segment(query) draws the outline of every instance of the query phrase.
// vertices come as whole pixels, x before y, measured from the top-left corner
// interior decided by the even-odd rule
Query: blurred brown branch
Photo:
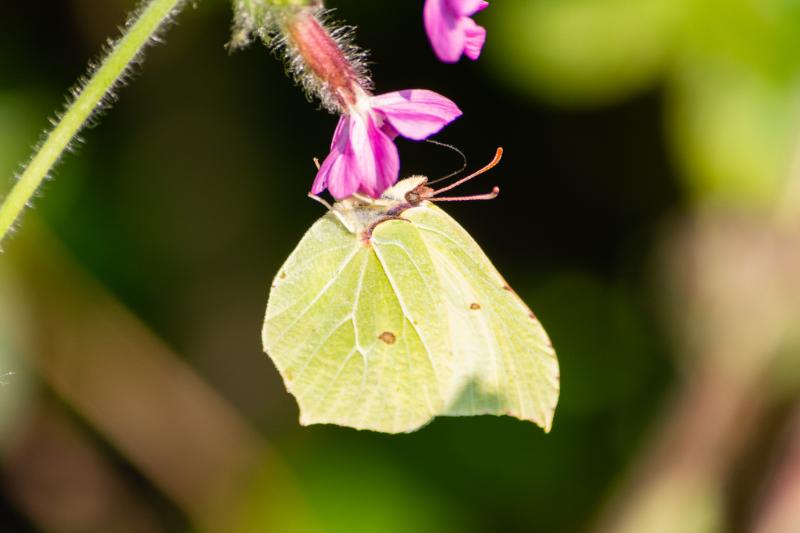
[[[185,512],[195,526],[204,531],[235,531],[240,513],[246,516],[252,489],[260,490],[259,517],[273,516],[277,524],[288,520],[305,530],[303,504],[289,473],[263,439],[203,380],[110,295],[77,268],[41,229],[33,239],[13,241],[9,255],[15,262],[37,325],[36,365],[45,383]],[[270,490],[257,487],[267,478]],[[253,531],[255,524],[241,526]],[[262,522],[258,528],[272,529]]]
[[[661,264],[666,265],[666,287],[670,287],[668,304],[681,346],[686,379],[661,426],[610,513],[604,519],[599,530],[618,532],[695,532],[728,530],[725,493],[737,460],[762,430],[767,415],[782,398],[774,369],[784,367],[783,357],[797,361],[798,353],[790,348],[800,325],[800,234],[794,226],[777,225],[770,219],[710,210],[677,227],[670,239]],[[800,376],[788,376],[790,382]]]
[[[110,462],[99,453],[91,443],[52,402],[42,401],[26,418],[22,428],[15,436],[4,461],[4,485],[18,506],[42,531],[109,531],[137,533],[163,532],[167,530],[159,525],[158,518],[140,495],[126,485]]]
[[[786,437],[779,449],[780,456],[770,480],[770,484],[765,498],[757,514],[753,530],[756,533],[795,533],[800,525],[800,403],[791,418]]]

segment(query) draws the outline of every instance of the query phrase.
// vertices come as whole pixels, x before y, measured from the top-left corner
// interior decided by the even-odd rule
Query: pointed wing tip
[[[555,412],[560,398],[560,375],[556,372],[555,381],[555,387],[554,394],[552,398],[551,404],[545,416],[543,423],[541,426],[546,434],[550,434],[555,416]]]
[[[543,424],[540,424],[545,434],[549,434],[551,432],[554,418],[554,413],[551,413],[546,419]]]
[[[545,417],[531,416],[521,416],[511,413],[509,415],[520,420],[534,423],[536,425],[542,429],[545,434],[549,434],[551,432],[554,419],[554,410],[552,410],[543,416]]]

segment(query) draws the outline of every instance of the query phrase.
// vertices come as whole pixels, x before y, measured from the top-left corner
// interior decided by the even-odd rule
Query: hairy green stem
[[[254,36],[258,36],[268,44],[270,33],[270,27],[274,25],[275,20],[273,15],[282,9],[309,7],[317,7],[322,8],[324,3],[322,0],[233,0],[234,20],[233,34],[229,47],[233,49],[243,48],[249,44]]]
[[[0,244],[6,236],[47,175],[94,112],[125,73],[127,69],[162,26],[181,6],[184,0],[150,0],[143,7],[138,15],[128,26],[122,37],[117,41],[108,55],[67,109],[55,127],[48,135],[0,206]]]

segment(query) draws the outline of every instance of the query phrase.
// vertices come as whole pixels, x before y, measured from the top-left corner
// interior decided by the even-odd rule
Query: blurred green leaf
[[[767,208],[780,193],[790,170],[798,142],[800,105],[800,3],[777,0],[756,3],[745,0],[704,0],[693,5],[692,15],[688,20],[683,47],[670,80],[668,119],[673,144],[689,189],[697,199]]]
[[[507,0],[493,7],[492,16],[487,18],[490,26],[490,46],[486,49],[508,83],[558,105],[584,106],[602,104],[620,100],[652,84],[662,72],[670,57],[678,25],[684,10],[684,0]]]
[[[488,47],[503,81],[525,92],[559,105],[582,106],[617,102],[651,86],[662,75],[668,82],[667,121],[670,137],[689,191],[699,200],[761,208],[772,204],[780,193],[797,152],[800,119],[800,2],[789,0],[768,0],[757,2],[746,0],[652,0],[647,2],[632,0],[511,0],[495,7],[491,21],[495,45]]]
[[[445,496],[425,486],[420,481],[398,469],[389,459],[376,454],[355,454],[336,446],[320,449],[318,454],[305,458],[299,474],[305,490],[305,496],[311,503],[314,514],[324,533],[407,533],[441,533],[470,531],[454,508],[450,507]]]
[[[757,76],[752,72],[718,60],[694,57],[684,60],[670,92],[668,119],[671,138],[688,190],[699,200],[768,207],[780,193],[789,174],[797,142],[799,101],[796,96],[800,86],[782,85]]]

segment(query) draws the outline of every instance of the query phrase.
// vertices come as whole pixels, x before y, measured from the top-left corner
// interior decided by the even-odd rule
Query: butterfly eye
[[[406,193],[405,198],[408,203],[414,206],[420,203],[421,199],[419,193],[415,190],[413,190]]]

